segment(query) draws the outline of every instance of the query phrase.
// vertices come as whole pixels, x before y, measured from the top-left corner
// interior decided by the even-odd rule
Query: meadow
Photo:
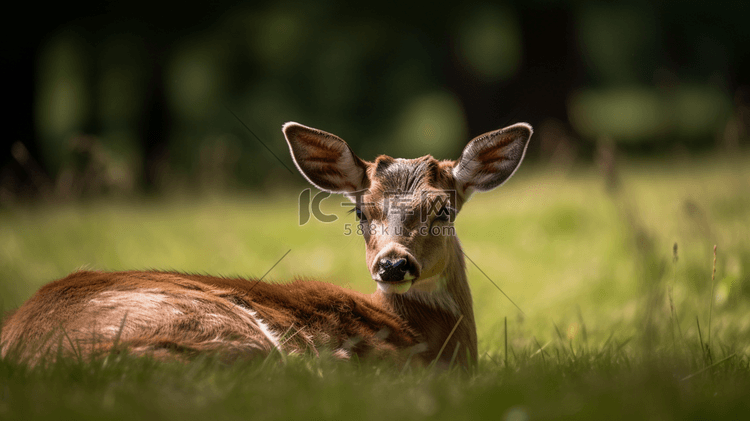
[[[227,365],[210,356],[187,363],[163,363],[118,353],[93,361],[66,360],[31,368],[9,358],[0,359],[0,419],[367,419],[735,419],[750,409],[750,154],[740,153],[573,166],[526,163],[506,185],[490,193],[476,195],[463,209],[455,224],[466,254],[479,334],[480,361],[474,371],[401,368],[373,361],[338,362],[329,357],[270,358]],[[9,310],[18,306],[42,285],[79,268],[110,270],[152,268],[253,277],[279,282],[298,276],[314,277],[366,293],[375,290],[364,263],[363,238],[344,234],[355,219],[335,196],[324,201],[325,210],[340,216],[336,222],[298,224],[298,195],[305,185],[271,194],[242,191],[195,195],[184,192],[161,198],[91,200],[82,202],[28,205],[0,210],[0,307]]]

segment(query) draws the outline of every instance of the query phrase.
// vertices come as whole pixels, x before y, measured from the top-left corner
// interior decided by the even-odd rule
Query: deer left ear
[[[522,161],[529,141],[533,132],[532,126],[525,123],[518,123],[511,126],[484,134],[475,138],[466,146],[454,167],[453,174],[460,194],[467,200],[474,191],[486,191],[491,190],[501,185],[513,175]]]
[[[335,135],[316,129],[292,122],[284,123],[282,130],[289,146],[292,157],[298,169],[309,182],[321,190],[336,193],[350,194],[369,188],[369,180],[367,176],[367,163],[355,155],[345,141]]]

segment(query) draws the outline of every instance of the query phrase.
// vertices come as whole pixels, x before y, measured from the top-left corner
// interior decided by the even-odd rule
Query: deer
[[[187,360],[204,353],[218,353],[227,359],[246,358],[278,352],[283,355],[331,353],[335,358],[345,359],[370,357],[403,363],[472,366],[478,361],[477,336],[472,297],[466,271],[464,255],[453,225],[456,217],[473,193],[492,190],[507,181],[520,166],[533,131],[529,124],[519,123],[478,136],[467,144],[457,160],[437,160],[429,155],[410,160],[381,155],[371,162],[360,159],[343,139],[329,133],[290,121],[281,127],[296,168],[312,185],[325,192],[342,194],[352,201],[365,247],[365,260],[376,289],[368,295],[329,283],[299,277],[283,284],[252,279],[149,270],[109,272],[82,269],[44,286],[5,319],[0,336],[0,356],[14,355],[30,363],[74,356],[90,358],[124,349],[131,354],[169,360]]]

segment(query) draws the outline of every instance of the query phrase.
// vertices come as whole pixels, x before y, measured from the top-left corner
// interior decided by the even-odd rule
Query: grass
[[[240,362],[229,367],[207,356],[186,365],[161,363],[120,354],[96,361],[62,361],[47,367],[28,368],[8,358],[0,360],[0,419],[335,419],[339,418],[396,419],[579,419],[583,418],[732,419],[750,410],[750,249],[750,155],[729,157],[712,156],[670,161],[634,161],[618,167],[619,188],[607,189],[605,179],[595,168],[577,168],[565,174],[547,166],[526,166],[500,190],[472,198],[458,218],[457,229],[466,253],[479,267],[467,264],[475,301],[481,359],[475,373],[401,370],[373,362],[338,363],[328,358],[289,358],[285,364],[275,360]],[[297,225],[296,194],[290,190],[270,198],[255,194],[228,194],[195,200],[175,197],[152,201],[109,201],[16,208],[0,211],[0,307],[15,308],[43,284],[83,266],[100,269],[157,268],[230,275],[261,276],[291,249],[265,279],[285,280],[297,275],[313,276],[367,293],[374,289],[364,263],[362,238],[342,235],[352,219],[333,197],[324,204],[341,218],[334,223]],[[523,314],[483,275],[483,271],[523,310]],[[616,168],[604,165],[611,178]]]

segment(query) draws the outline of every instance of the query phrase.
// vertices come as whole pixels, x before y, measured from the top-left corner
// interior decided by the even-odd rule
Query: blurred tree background
[[[70,199],[105,194],[156,193],[175,190],[268,189],[302,180],[273,157],[293,168],[279,127],[290,119],[340,135],[366,160],[382,153],[406,158],[430,154],[440,159],[455,158],[471,137],[522,120],[537,128],[529,157],[565,166],[591,159],[596,143],[605,142],[634,155],[658,155],[718,150],[731,153],[750,144],[750,9],[745,2],[637,2],[626,4],[562,1],[375,3],[284,1],[165,3],[136,0],[128,2],[89,2],[17,5],[3,51],[6,86],[6,131],[0,154],[0,206],[40,198]],[[250,133],[231,113],[235,113],[257,137]]]

